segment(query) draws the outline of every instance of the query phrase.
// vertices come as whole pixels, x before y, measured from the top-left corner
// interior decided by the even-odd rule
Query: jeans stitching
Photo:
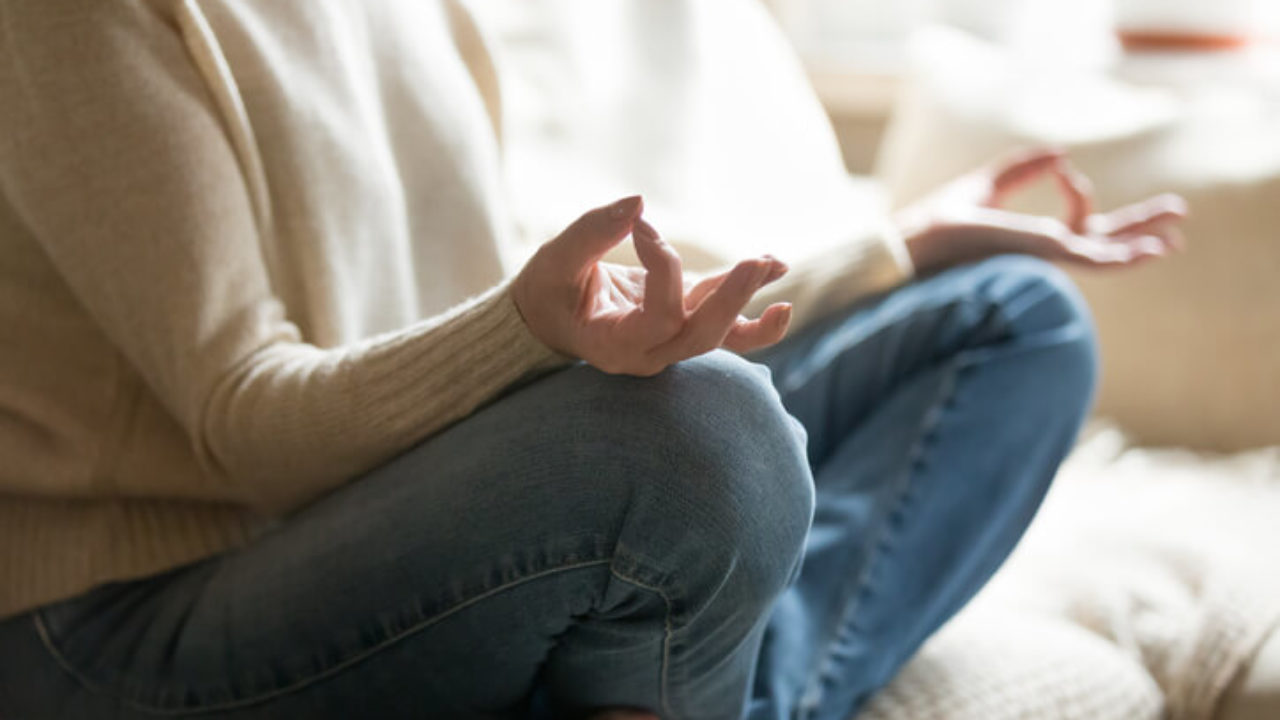
[[[669,718],[675,718],[675,714],[670,705],[668,687],[668,680],[670,664],[670,650],[673,633],[672,625],[673,605],[669,595],[663,590],[623,575],[611,567],[610,571],[613,576],[620,580],[656,594],[662,599],[666,608],[664,623],[663,649],[660,667],[659,694],[659,701],[664,714]]]
[[[919,428],[917,439],[908,454],[907,468],[899,481],[892,504],[878,519],[877,531],[869,537],[863,547],[871,549],[871,554],[852,588],[833,637],[829,640],[801,697],[796,717],[803,718],[810,717],[821,706],[823,695],[823,682],[833,674],[835,649],[839,642],[845,637],[869,585],[871,571],[884,547],[889,525],[888,520],[904,506],[912,491],[911,479],[924,455],[924,449],[939,424],[946,404],[957,388],[956,380],[960,367],[956,362],[946,376],[946,381],[929,407]]]
[[[85,677],[61,652],[52,638],[40,613],[33,613],[34,624],[42,643],[58,665],[85,689],[93,693],[114,698],[130,709],[147,714],[162,716],[197,715],[253,706],[298,691],[332,676],[373,656],[379,652],[420,631],[481,601],[525,583],[562,572],[609,564],[613,562],[611,558],[569,564],[544,570],[490,589],[419,622],[315,674],[266,693],[222,703],[191,708],[168,708],[154,707],[119,695]],[[668,619],[670,615],[670,606],[668,602]],[[665,594],[660,593],[665,601]]]

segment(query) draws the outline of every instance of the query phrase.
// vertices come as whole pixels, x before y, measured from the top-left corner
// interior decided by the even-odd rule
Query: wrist
[[[512,280],[508,287],[508,293],[517,313],[526,326],[530,326],[529,316],[525,309],[524,287],[527,283],[525,277],[525,273],[522,269]]]
[[[926,275],[933,271],[936,260],[936,252],[932,251],[936,244],[937,226],[908,211],[893,215],[892,224],[901,238],[912,266],[917,275]]]
[[[569,346],[562,324],[558,322],[552,309],[544,302],[540,303],[539,296],[547,294],[545,288],[541,293],[532,273],[537,272],[527,266],[509,282],[507,293],[511,303],[530,336],[558,355],[568,358],[578,357]]]

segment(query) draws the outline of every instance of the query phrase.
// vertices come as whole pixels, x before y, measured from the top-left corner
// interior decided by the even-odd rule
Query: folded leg
[[[765,636],[750,717],[754,720],[797,718],[845,720],[877,689],[887,683],[927,637],[971,598],[1010,552],[1037,509],[1090,404],[1096,369],[1092,326],[1080,297],[1062,274],[1043,262],[1021,257],[1001,257],[924,279],[822,324],[757,358],[772,367],[785,406],[806,426],[816,486],[816,513],[798,581],[780,598]]]

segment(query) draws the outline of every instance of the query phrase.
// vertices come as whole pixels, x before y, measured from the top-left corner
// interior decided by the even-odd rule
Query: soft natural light
[[[1216,37],[1239,34],[1258,44],[1275,43],[1280,36],[1280,3],[1267,0],[898,0],[771,0],[771,5],[803,54],[817,65],[853,67],[864,72],[878,74],[898,72],[907,60],[907,43],[912,34],[927,25],[941,24],[964,30],[984,39],[1012,47],[1029,56],[1048,57],[1069,64],[1101,63],[1113,58],[1119,47],[1116,30],[1134,30],[1182,34],[1205,33]]]

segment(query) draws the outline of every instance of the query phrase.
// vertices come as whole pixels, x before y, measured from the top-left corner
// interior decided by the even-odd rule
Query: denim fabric
[[[650,379],[610,376],[579,365],[514,390],[479,412],[296,514],[248,547],[153,578],[114,584],[0,623],[0,718],[84,718],[208,717],[246,719],[573,717],[598,706],[627,705],[654,709],[667,719],[811,718],[845,720],[995,571],[1030,521],[1088,406],[1095,373],[1093,333],[1079,297],[1056,270],[1026,258],[998,258],[914,283],[818,325],[749,361],[721,352],[684,362]]]
[[[1004,560],[1032,518],[1091,403],[1097,364],[1092,324],[1081,298],[1062,273],[1041,261],[1009,255],[955,270],[901,289],[881,301],[820,325],[757,358],[771,367],[785,407],[810,430],[808,454],[816,482],[816,515],[806,544],[802,575],[777,603],[761,650],[750,719],[844,720],[893,675],[931,633],[969,600]]]

